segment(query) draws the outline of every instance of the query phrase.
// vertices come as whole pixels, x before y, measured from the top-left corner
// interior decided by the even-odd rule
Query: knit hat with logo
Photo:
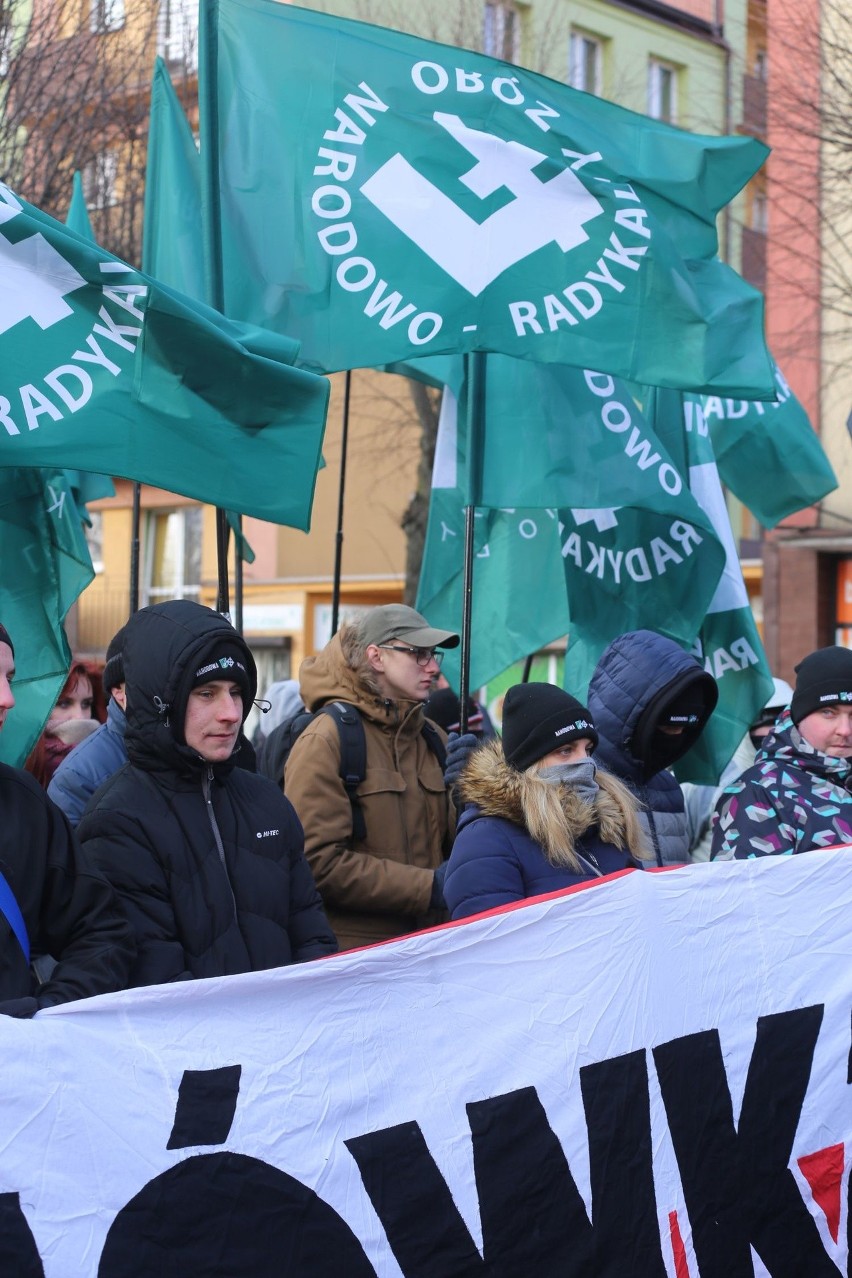
[[[852,651],[841,646],[829,646],[817,650],[805,657],[796,667],[796,684],[791,703],[791,715],[794,723],[799,724],[803,718],[816,711],[835,704],[847,704],[852,706]]]
[[[532,682],[513,686],[506,693],[503,706],[502,736],[504,757],[509,765],[519,771],[523,771],[554,750],[579,738],[588,738],[595,748],[598,738],[590,713],[578,700],[562,689],[550,684]]]

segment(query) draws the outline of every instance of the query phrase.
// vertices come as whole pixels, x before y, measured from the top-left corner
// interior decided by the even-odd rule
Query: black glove
[[[452,788],[458,781],[472,753],[480,744],[480,739],[472,733],[467,733],[461,736],[454,732],[450,732],[447,742],[447,748],[444,772],[444,783],[447,788]]]
[[[23,996],[18,998],[0,1001],[0,1014],[22,1019],[28,1019],[34,1016],[39,1009],[39,1005],[35,997]]]
[[[429,906],[429,910],[442,910],[446,909],[446,903],[443,894],[443,885],[447,870],[448,862],[445,861],[434,871],[432,888]]]

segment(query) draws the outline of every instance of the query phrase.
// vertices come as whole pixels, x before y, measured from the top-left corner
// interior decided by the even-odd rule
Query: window
[[[90,28],[93,33],[102,34],[118,30],[123,27],[125,20],[125,9],[124,0],[91,0],[90,15]]]
[[[672,65],[652,59],[649,64],[648,85],[648,114],[653,118],[674,124],[677,116],[677,69]]]
[[[602,91],[602,45],[600,40],[581,32],[572,32],[570,38],[569,63],[569,84],[575,88],[598,96]]]
[[[117,202],[118,153],[113,150],[106,150],[97,154],[82,170],[83,195],[87,207],[92,210],[103,209],[114,206]]]
[[[198,0],[160,0],[158,16],[157,53],[170,65],[176,64],[189,70],[195,70],[197,66],[198,36]]]
[[[95,573],[99,574],[103,572],[103,516],[101,511],[88,512],[88,524],[84,524],[84,533]]]
[[[765,190],[755,191],[752,199],[750,225],[752,230],[764,234],[768,234],[768,202]]]
[[[144,584],[145,604],[176,598],[198,599],[201,585],[201,551],[203,510],[199,505],[170,511],[154,511],[147,514],[145,535]]]
[[[505,0],[486,0],[484,14],[484,31],[483,42],[484,52],[490,56],[511,62],[517,62],[520,55],[520,16],[514,5]]]

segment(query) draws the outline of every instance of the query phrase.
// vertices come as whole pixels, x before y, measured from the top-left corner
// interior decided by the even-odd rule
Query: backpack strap
[[[16,898],[12,889],[4,875],[0,871],[0,910],[6,919],[16,938],[28,964],[30,959],[30,948],[28,935],[25,922]]]
[[[421,733],[428,746],[435,756],[443,772],[446,766],[446,747],[445,743],[433,722],[428,719],[424,719]]]
[[[352,840],[363,841],[367,834],[363,809],[357,791],[366,774],[366,738],[361,716],[356,707],[342,702],[331,702],[323,706],[319,712],[329,714],[336,723],[340,740],[340,761],[339,774],[350,801],[352,812]]]

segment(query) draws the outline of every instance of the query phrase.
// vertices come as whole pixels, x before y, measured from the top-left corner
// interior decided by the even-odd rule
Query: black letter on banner
[[[175,1118],[167,1149],[178,1149],[192,1146],[225,1144],[234,1119],[238,1097],[241,1072],[241,1065],[237,1065],[199,1071],[184,1070],[179,1090]]]
[[[221,1276],[244,1275],[249,1278],[315,1278],[338,1274],[347,1278],[376,1278],[375,1271],[349,1225],[313,1191],[288,1174],[258,1159],[233,1153],[219,1152],[189,1158],[152,1180],[118,1213],[108,1232],[98,1271],[99,1278],[183,1278],[187,1275]]]
[[[482,1259],[415,1122],[346,1141],[405,1278],[433,1278],[439,1273],[459,1278],[510,1278],[533,1273],[539,1278],[616,1278],[639,1270],[633,1263],[641,1258],[643,1278],[664,1277],[652,1177],[647,1077],[643,1051],[583,1070],[583,1091],[589,1119],[601,1127],[589,1136],[595,1227],[591,1225],[563,1152],[533,1087],[468,1105],[483,1241]]]
[[[823,1013],[822,1005],[759,1018],[738,1127],[734,1126],[733,1111],[718,1032],[714,1030],[686,1036],[655,1048],[653,1054],[685,1195],[700,1278],[753,1278],[752,1246],[774,1278],[837,1278],[837,1268],[826,1254],[820,1236],[788,1165],[807,1088]]]
[[[23,1278],[44,1278],[44,1270],[35,1241],[26,1218],[20,1206],[19,1194],[15,1192],[0,1193],[0,1274]]]

